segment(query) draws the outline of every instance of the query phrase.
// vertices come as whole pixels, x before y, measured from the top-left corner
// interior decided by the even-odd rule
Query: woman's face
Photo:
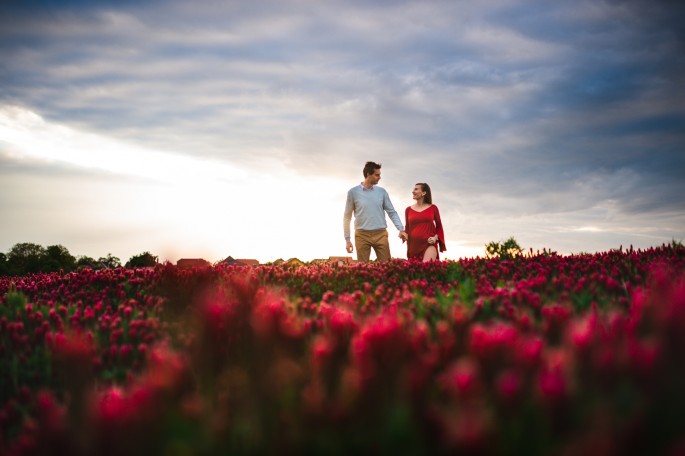
[[[413,199],[418,200],[416,201],[423,199],[423,198],[426,194],[427,193],[421,189],[423,188],[419,185],[415,185],[415,186],[412,192]]]

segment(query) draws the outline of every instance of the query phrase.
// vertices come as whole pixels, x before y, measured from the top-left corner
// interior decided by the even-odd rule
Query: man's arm
[[[352,190],[347,192],[347,196],[344,214],[343,221],[344,237],[347,243],[351,243],[350,226],[351,220],[354,209],[354,200],[352,194]]]

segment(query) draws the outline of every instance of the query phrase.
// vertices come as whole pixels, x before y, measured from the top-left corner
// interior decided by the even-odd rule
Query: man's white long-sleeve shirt
[[[355,220],[355,230],[373,230],[386,229],[387,225],[385,215],[386,212],[393,223],[399,231],[403,231],[403,226],[400,219],[391,202],[388,194],[386,190],[376,185],[369,189],[367,189],[361,184],[352,188],[348,191],[343,221],[344,227],[344,235],[347,242],[351,241],[350,230],[350,224],[353,213]]]

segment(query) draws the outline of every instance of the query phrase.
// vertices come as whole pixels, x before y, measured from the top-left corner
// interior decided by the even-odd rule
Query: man
[[[406,240],[407,236],[400,219],[393,206],[386,190],[376,185],[381,179],[381,165],[373,162],[367,162],[363,169],[364,181],[348,191],[343,221],[347,252],[351,254],[354,250],[350,235],[350,223],[353,212],[355,219],[355,243],[357,247],[357,260],[365,262],[369,261],[370,252],[373,247],[378,261],[386,261],[391,259],[385,214],[386,212],[400,233],[399,237]]]

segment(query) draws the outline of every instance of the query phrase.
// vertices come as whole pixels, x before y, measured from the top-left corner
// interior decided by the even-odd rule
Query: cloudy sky
[[[382,181],[402,219],[415,182],[429,182],[444,221],[449,258],[484,255],[484,243],[514,236],[522,247],[570,253],[603,251],[628,245],[643,248],[685,239],[685,7],[678,1],[583,0],[568,2],[543,0],[309,1],[302,0],[38,1],[7,0],[0,5],[0,249],[5,254],[16,242],[65,245],[73,255],[130,257],[147,250],[165,260],[200,257],[214,261],[230,256],[264,261],[294,257],[307,260],[345,254],[342,221],[346,190],[362,181],[361,169],[367,159],[383,163]],[[392,256],[407,258],[390,222]]]

